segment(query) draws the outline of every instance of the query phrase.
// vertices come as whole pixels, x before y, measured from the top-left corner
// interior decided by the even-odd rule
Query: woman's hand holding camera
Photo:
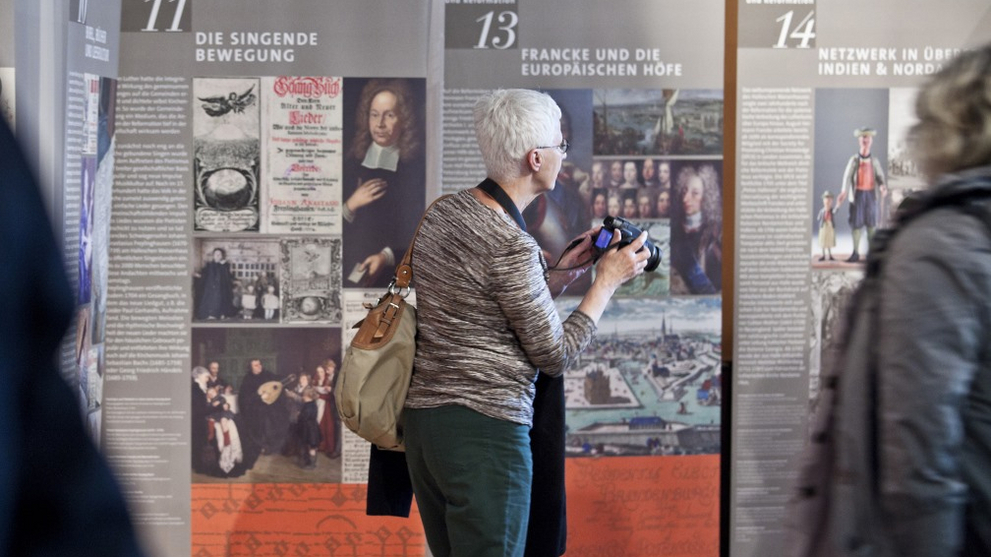
[[[601,280],[603,286],[609,289],[611,295],[619,286],[638,275],[643,273],[651,254],[646,250],[641,250],[648,236],[647,232],[643,231],[638,237],[622,248],[616,249],[610,249],[602,255],[597,265],[595,282],[592,284],[598,284]],[[611,245],[617,243],[621,238],[620,230],[614,230]]]
[[[559,296],[565,289],[569,285],[587,271],[594,263],[596,256],[593,242],[601,227],[596,227],[585,232],[573,239],[553,267],[549,269],[549,276],[548,285],[553,298]]]
[[[648,250],[641,250],[647,238],[647,232],[643,231],[638,237],[634,239],[627,245],[618,249],[609,249],[603,253],[598,261],[594,281],[577,309],[598,323],[606,305],[613,294],[623,283],[643,273],[650,256]],[[619,242],[622,236],[620,230],[616,229],[613,233],[611,245]]]

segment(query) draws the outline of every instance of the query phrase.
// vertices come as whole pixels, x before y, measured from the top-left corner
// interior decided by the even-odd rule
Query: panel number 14
[[[810,48],[810,42],[815,38],[814,17],[814,11],[810,11],[802,20],[792,27],[792,23],[794,15],[794,9],[775,19],[775,21],[780,23],[780,31],[777,43],[772,46],[775,48],[788,48],[792,46],[797,46],[797,48]],[[789,45],[789,39],[793,41],[798,41],[797,45],[793,43]]]

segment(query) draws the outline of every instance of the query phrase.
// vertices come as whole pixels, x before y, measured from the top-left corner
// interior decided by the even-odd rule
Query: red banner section
[[[419,516],[414,506],[410,519],[365,516],[366,485],[322,484],[193,484],[192,489],[192,557],[284,556],[336,555],[341,556],[417,556],[426,554],[425,540]]]
[[[719,455],[572,459],[567,460],[568,540],[567,557],[692,556],[716,556],[719,552]]]
[[[607,458],[576,458],[567,460],[569,535],[567,557],[693,556],[716,556],[719,548],[719,455]],[[192,555],[196,557],[344,555],[366,555],[402,557],[424,555],[426,551],[422,527],[415,506],[409,519],[365,516],[365,485],[319,484],[193,484],[192,489]]]

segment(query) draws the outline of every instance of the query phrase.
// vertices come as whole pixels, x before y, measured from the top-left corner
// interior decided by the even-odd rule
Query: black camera
[[[617,249],[627,246],[643,232],[628,221],[620,217],[608,216],[604,220],[603,225],[594,243],[594,247],[598,258],[610,247],[614,230],[619,230],[622,235],[616,245]],[[654,271],[660,263],[662,257],[661,250],[647,239],[641,249],[647,249],[650,255],[644,271]]]

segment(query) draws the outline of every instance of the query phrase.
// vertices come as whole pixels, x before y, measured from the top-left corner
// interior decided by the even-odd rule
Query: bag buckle
[[[388,286],[388,290],[389,294],[395,295],[397,294],[404,299],[410,294],[411,290],[410,286],[401,287],[396,290],[396,279],[394,276]]]

